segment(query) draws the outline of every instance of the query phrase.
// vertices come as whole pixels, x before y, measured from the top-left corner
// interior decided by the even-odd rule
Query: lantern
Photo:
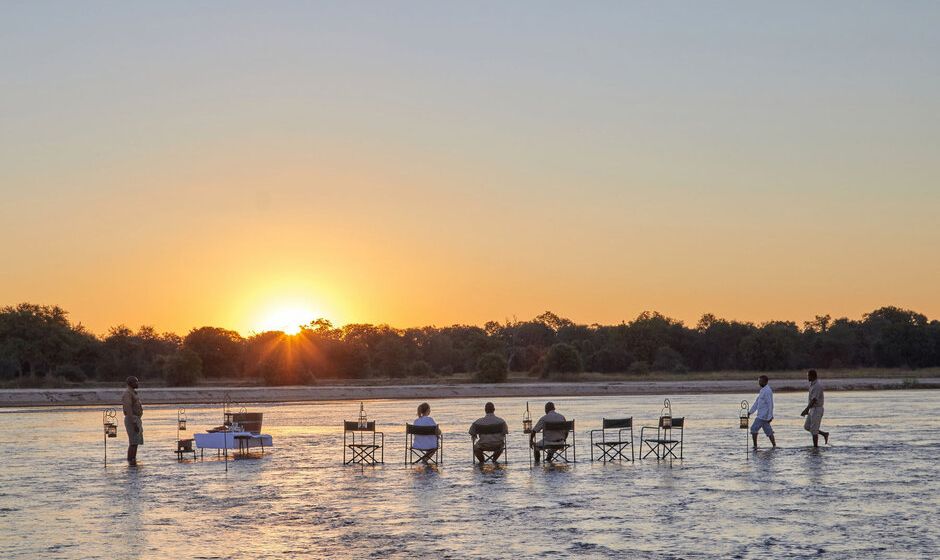
[[[360,402],[360,410],[358,418],[358,426],[360,430],[365,430],[368,425],[367,417],[364,411],[364,403]]]
[[[179,431],[186,431],[186,424],[187,420],[186,417],[185,410],[181,408],[178,411],[178,422],[177,426]]]
[[[749,421],[749,405],[746,400],[742,400],[740,407],[741,408],[739,416],[739,429],[747,429]]]
[[[663,408],[661,412],[660,423],[660,427],[663,429],[672,429],[672,415],[671,404],[669,399],[665,399]]]
[[[523,417],[523,432],[527,434],[532,433],[532,421],[529,410],[528,401],[526,404],[526,410]]]
[[[115,409],[106,409],[103,413],[103,423],[104,433],[106,437],[113,438],[117,437],[116,413]]]

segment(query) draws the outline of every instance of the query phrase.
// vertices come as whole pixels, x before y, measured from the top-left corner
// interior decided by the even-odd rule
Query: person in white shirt
[[[761,388],[757,397],[749,411],[749,415],[756,413],[756,417],[751,426],[750,431],[752,436],[754,449],[757,449],[758,432],[762,429],[769,439],[773,447],[776,447],[774,433],[771,423],[774,417],[774,413],[773,392],[769,384],[769,378],[765,375],[761,375],[758,380]]]
[[[412,443],[412,448],[426,452],[419,460],[426,464],[434,455],[438,448],[438,435],[414,435]],[[417,409],[418,416],[414,422],[413,426],[432,426],[437,427],[436,422],[429,416],[430,412],[430,405],[426,402],[419,405]],[[439,427],[436,434],[440,435]]]

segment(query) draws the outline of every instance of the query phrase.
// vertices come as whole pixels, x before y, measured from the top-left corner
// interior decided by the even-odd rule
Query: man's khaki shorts
[[[817,407],[809,409],[809,410],[804,423],[804,429],[810,432],[814,435],[818,435],[824,411],[823,407]]]

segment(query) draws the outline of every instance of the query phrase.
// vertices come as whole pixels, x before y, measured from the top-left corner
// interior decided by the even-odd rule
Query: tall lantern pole
[[[739,422],[739,429],[748,430],[749,412],[749,404],[746,400],[742,400],[740,405]],[[749,458],[750,444],[747,431],[745,431],[746,439],[746,458]]]
[[[103,430],[104,452],[104,466],[107,467],[107,442],[108,438],[115,438],[117,435],[116,414],[116,410],[112,408],[103,410]]]

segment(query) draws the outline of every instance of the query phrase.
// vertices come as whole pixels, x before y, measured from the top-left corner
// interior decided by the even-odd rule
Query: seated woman
[[[417,450],[427,451],[419,460],[427,465],[429,461],[437,451],[438,447],[438,437],[435,435],[413,435],[412,447]],[[426,402],[419,405],[417,409],[418,416],[414,422],[413,426],[430,426],[437,427],[436,422],[429,416],[430,412],[430,405]],[[436,434],[440,434],[439,427]]]

